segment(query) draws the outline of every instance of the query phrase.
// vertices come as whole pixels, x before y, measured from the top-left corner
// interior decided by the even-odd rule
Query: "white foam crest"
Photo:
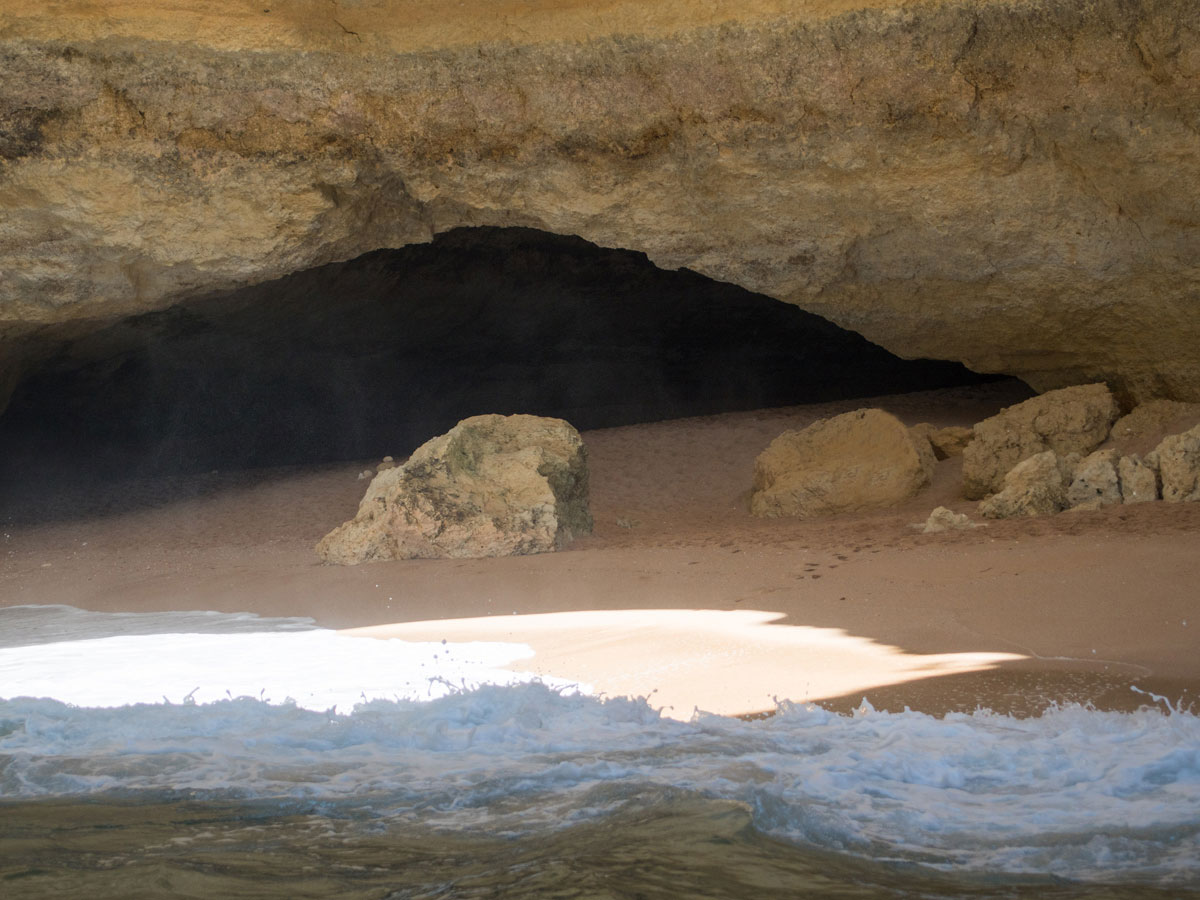
[[[289,699],[303,708],[351,710],[355,704],[372,699],[430,699],[484,684],[513,684],[529,681],[535,676],[502,668],[534,654],[526,644],[490,642],[440,643],[358,639],[327,630],[267,631],[251,633],[166,633],[125,635],[0,648],[0,696],[50,697],[76,705],[99,707],[168,701],[208,702],[248,695],[276,703]]]
[[[536,684],[510,687],[490,686],[425,702],[373,701],[343,715],[243,699],[202,705],[167,704],[86,710],[49,700],[0,700],[0,793],[4,798],[92,794],[112,790],[216,791],[242,796],[350,802],[381,815],[441,827],[532,828],[606,814],[614,800],[594,792],[613,787],[680,789],[747,804],[759,828],[794,841],[947,867],[1056,874],[1072,878],[1144,877],[1184,884],[1200,879],[1200,718],[1181,712],[1109,713],[1069,706],[1028,720],[983,713],[936,718],[918,713],[838,715],[813,707],[786,707],[771,719],[753,722],[705,715],[687,723],[660,717],[643,702],[569,695]]]

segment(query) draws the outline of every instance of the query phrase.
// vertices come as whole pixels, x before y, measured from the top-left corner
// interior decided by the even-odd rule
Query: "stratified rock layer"
[[[664,268],[684,267],[804,306],[904,356],[962,360],[976,370],[1015,373],[1040,390],[1102,379],[1122,394],[1200,400],[1200,225],[1190,184],[1200,183],[1200,5],[1191,0],[928,0],[666,0],[662,3],[478,0],[447,6],[402,0],[295,0],[286,4],[128,0],[96,5],[4,0],[0,25],[0,398],[44,340],[104,318],[162,307],[182,297],[238,286],[468,225],[523,225],[644,252]]]
[[[577,431],[564,420],[526,415],[485,415],[465,419],[448,432],[425,443],[401,466],[385,469],[373,478],[354,518],[324,537],[316,551],[327,562],[345,564],[394,559],[495,557],[547,552],[562,548],[575,537],[591,531],[586,451]]]

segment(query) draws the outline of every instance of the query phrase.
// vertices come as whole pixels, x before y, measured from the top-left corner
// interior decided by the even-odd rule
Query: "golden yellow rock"
[[[938,428],[930,423],[920,423],[911,427],[910,431],[916,436],[920,436],[928,440],[937,459],[942,460],[961,455],[974,436],[972,428],[960,426],[950,426]]]
[[[787,431],[775,439],[756,459],[750,504],[751,512],[756,516],[812,518],[840,513],[891,507],[911,497],[929,484],[936,461],[928,439],[906,428],[895,416],[881,409],[862,409],[815,422],[804,429]]]
[[[999,413],[976,424],[972,441],[966,445],[963,454],[964,495],[969,499],[981,499],[1008,486],[1007,474],[1022,461],[1051,449],[1063,459],[1070,454],[1089,454],[1105,441],[1118,414],[1117,403],[1105,384],[1075,386],[1052,391],[1006,408]],[[1037,467],[1028,471],[1033,472],[1035,481],[1043,479]],[[1019,492],[1026,490],[1022,481]]]
[[[1200,183],[1200,6],[1190,0],[1047,0],[658,0],[469,0],[451,4],[411,0],[121,0],[99,3],[8,0],[0,6],[0,398],[39,339],[111,318],[471,225],[522,225],[645,252],[661,266],[687,268],[801,305],[906,356],[960,359],[977,370],[1015,373],[1040,390],[1101,379],[1123,396],[1200,400],[1200,225],[1189,184]]]
[[[381,560],[427,558],[474,558],[533,554],[560,549],[576,537],[591,532],[587,454],[578,432],[565,420],[528,415],[480,415],[463,420],[448,432],[426,442],[402,465],[384,469],[372,479],[355,517],[322,538],[315,551],[327,562],[348,565]]]

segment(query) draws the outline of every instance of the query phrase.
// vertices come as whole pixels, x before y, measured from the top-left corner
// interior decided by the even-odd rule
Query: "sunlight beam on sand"
[[[775,709],[778,701],[811,702],[928,677],[981,671],[1026,656],[992,652],[914,654],[837,629],[775,624],[785,613],[754,610],[639,609],[567,612],[399,623],[343,630],[342,634],[381,639],[513,642],[530,645],[535,655],[514,664],[528,673],[587,684],[604,696],[644,696],[667,715],[688,720],[695,709],[726,715],[751,714]]]

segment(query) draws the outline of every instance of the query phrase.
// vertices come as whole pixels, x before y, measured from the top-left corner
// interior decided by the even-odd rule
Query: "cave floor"
[[[1014,401],[1002,383],[587,431],[595,531],[560,553],[503,559],[397,561],[344,568],[322,565],[311,548],[322,535],[352,515],[367,483],[357,477],[369,462],[94,483],[84,492],[33,480],[28,494],[0,509],[0,604],[64,604],[98,611],[210,610],[311,617],[321,626],[386,637],[523,640],[537,653],[516,666],[586,682],[609,694],[649,695],[657,706],[747,714],[771,709],[778,698],[852,708],[867,696],[876,707],[941,712],[979,707],[1034,714],[1054,702],[1081,702],[1125,710],[1146,701],[1131,685],[1190,704],[1200,688],[1200,596],[1195,587],[1200,570],[1200,504],[1152,503],[1031,520],[993,522],[970,531],[925,535],[916,528],[938,504],[976,516],[973,503],[958,498],[960,461],[939,462],[933,485],[901,509],[815,521],[755,520],[745,509],[754,457],[781,431],[860,406],[881,405],[908,423],[971,424]]]

